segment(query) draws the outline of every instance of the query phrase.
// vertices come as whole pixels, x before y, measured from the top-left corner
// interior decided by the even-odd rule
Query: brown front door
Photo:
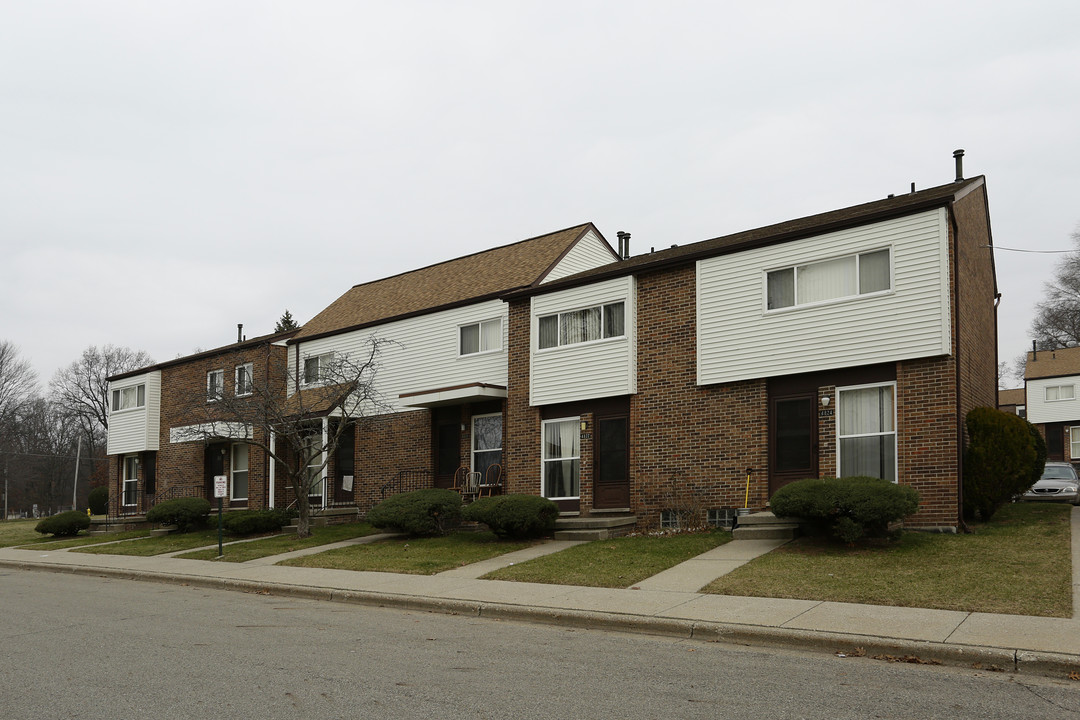
[[[335,451],[334,462],[333,501],[339,503],[348,504],[354,502],[355,494],[355,442],[356,434],[355,427],[350,424],[343,430]]]
[[[814,394],[799,394],[772,398],[770,403],[769,470],[769,496],[788,482],[818,476],[818,442],[817,433],[816,398]]]
[[[438,488],[452,488],[455,472],[461,464],[461,410],[458,405],[446,408],[436,408],[433,413],[433,444],[434,486]]]
[[[1045,428],[1046,434],[1047,460],[1060,462],[1064,460],[1064,446],[1065,442],[1064,423],[1046,423]]]
[[[594,507],[598,509],[629,508],[630,502],[629,467],[629,427],[628,416],[598,416],[595,420],[594,471]]]

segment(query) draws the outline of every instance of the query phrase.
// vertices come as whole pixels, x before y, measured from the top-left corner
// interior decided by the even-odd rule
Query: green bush
[[[196,527],[205,525],[211,510],[211,505],[209,501],[202,498],[187,497],[167,500],[152,507],[146,516],[148,522],[168,525],[175,525],[180,533]]]
[[[778,517],[798,517],[808,522],[810,531],[833,536],[845,542],[851,543],[865,536],[880,537],[887,534],[889,524],[914,513],[918,510],[919,495],[913,488],[872,477],[857,476],[841,478],[806,479],[785,485],[773,495],[770,501],[773,513]]]
[[[499,496],[480,498],[463,509],[463,519],[484,523],[498,536],[503,538],[524,539],[540,537],[553,532],[559,511],[555,503],[545,498],[532,495],[503,495]]]
[[[41,520],[35,527],[35,531],[44,534],[51,534],[55,536],[72,536],[77,535],[79,531],[90,527],[90,519],[85,513],[74,510],[61,513]]]
[[[288,513],[278,509],[267,509],[265,510],[251,510],[233,511],[223,514],[222,525],[225,532],[235,536],[241,536],[278,531],[283,526],[289,523]]]
[[[96,515],[102,515],[107,514],[108,508],[109,491],[107,486],[100,486],[90,490],[88,497],[88,505],[91,512]]]
[[[443,489],[424,489],[392,496],[371,509],[367,515],[367,521],[377,528],[394,530],[415,536],[434,535],[444,535],[461,516],[461,497],[455,491]]]
[[[1036,439],[1028,422],[1016,415],[985,407],[970,410],[966,418],[968,442],[964,455],[963,484],[963,512],[966,519],[989,520],[1001,506],[1028,489],[1041,475],[1045,461],[1045,445],[1040,437]]]

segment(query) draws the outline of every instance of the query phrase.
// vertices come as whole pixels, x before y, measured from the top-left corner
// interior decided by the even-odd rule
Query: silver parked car
[[[1071,464],[1062,462],[1047,462],[1041,477],[1021,498],[1025,500],[1041,500],[1069,502],[1075,505],[1080,505],[1080,480],[1076,471]]]

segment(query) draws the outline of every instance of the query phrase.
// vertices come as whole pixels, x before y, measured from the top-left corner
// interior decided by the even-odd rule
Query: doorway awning
[[[409,407],[429,408],[502,399],[507,398],[507,388],[503,386],[481,383],[473,383],[428,390],[399,394],[399,399],[402,405]]]

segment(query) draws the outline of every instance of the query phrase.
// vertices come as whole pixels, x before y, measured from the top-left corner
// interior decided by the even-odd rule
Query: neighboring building
[[[623,259],[605,240],[591,223],[354,287],[283,342],[289,369],[280,392],[297,399],[320,385],[320,367],[336,358],[365,356],[373,339],[385,340],[375,384],[381,399],[328,463],[317,506],[345,505],[365,512],[388,493],[421,487],[448,487],[457,468],[504,467],[506,491],[549,496],[568,514],[633,516],[640,527],[674,523],[677,510],[717,521],[739,507],[763,508],[777,487],[803,477],[863,474],[915,486],[923,499],[913,525],[954,528],[959,521],[964,417],[973,406],[996,406],[996,289],[985,181],[980,177],[723,237]],[[181,482],[194,493],[211,473],[209,445],[173,465],[162,461],[174,420],[167,407],[170,373],[212,374],[235,347],[113,378],[113,389],[139,396],[128,387],[144,385],[145,400],[109,439],[118,491],[128,486],[127,457],[157,452],[156,493]],[[270,467],[257,469],[249,453],[248,504],[254,507],[289,501]],[[224,438],[217,444],[235,457],[238,438]],[[317,422],[337,422],[329,409]]]
[[[997,406],[999,410],[1017,415],[1026,419],[1026,397],[1024,388],[999,390]]]
[[[1047,447],[1047,459],[1053,461],[1080,461],[1080,347],[1028,352],[1025,373],[1025,394],[1027,419],[1043,432]]]

